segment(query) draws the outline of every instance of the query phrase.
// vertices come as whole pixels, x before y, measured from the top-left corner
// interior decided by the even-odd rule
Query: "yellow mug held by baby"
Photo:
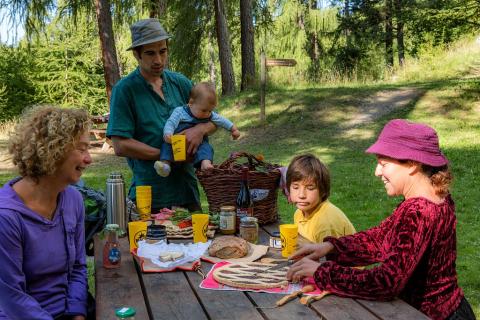
[[[186,161],[186,136],[184,135],[172,135],[171,139],[174,161],[178,162],[182,161]]]
[[[283,224],[279,226],[280,231],[280,235],[282,246],[282,257],[288,257],[293,254],[296,250],[297,248],[298,230],[298,226],[294,224]]]
[[[138,241],[143,240],[145,239],[147,231],[147,227],[148,223],[145,221],[133,221],[128,223],[130,250],[131,250],[138,247]]]
[[[204,243],[207,242],[207,234],[209,219],[209,215],[207,214],[192,214],[193,239],[193,243],[202,242]]]

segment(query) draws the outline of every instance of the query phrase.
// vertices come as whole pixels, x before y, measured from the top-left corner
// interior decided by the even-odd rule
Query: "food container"
[[[220,209],[219,229],[222,234],[234,234],[236,230],[236,214],[235,207],[233,206],[222,206]]]
[[[163,240],[168,242],[167,237],[167,233],[165,225],[161,225],[152,224],[147,227],[146,242],[152,244]]]
[[[258,219],[254,217],[244,217],[241,219],[240,228],[240,237],[249,242],[255,244],[258,242]]]
[[[278,231],[274,231],[270,237],[269,246],[271,248],[275,250],[280,250],[282,247],[281,243],[280,232]]]

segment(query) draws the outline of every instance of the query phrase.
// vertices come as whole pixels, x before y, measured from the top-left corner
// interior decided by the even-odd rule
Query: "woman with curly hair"
[[[0,190],[0,259],[1,263],[0,280],[0,319],[85,319],[87,315],[87,274],[84,239],[84,208],[81,194],[69,185],[78,181],[85,169],[92,161],[89,151],[89,133],[90,121],[87,113],[79,109],[62,109],[48,106],[34,108],[26,113],[10,137],[8,149],[18,170],[20,176],[6,183]]]
[[[461,289],[458,285],[455,265],[456,257],[456,225],[455,206],[449,191],[449,186],[452,178],[447,159],[440,150],[437,133],[429,126],[400,119],[395,119],[386,124],[377,140],[366,152],[375,154],[377,158],[375,173],[382,181],[388,196],[400,196],[404,198],[391,215],[378,226],[356,234],[339,238],[329,237],[323,238],[324,243],[304,246],[290,258],[300,260],[291,267],[287,274],[288,279],[298,280],[307,276],[313,276],[317,287],[340,296],[376,300],[390,300],[398,296],[433,319],[464,320],[474,320],[475,316]],[[374,265],[370,268],[360,270],[354,266]],[[319,259],[326,255],[329,261],[319,264]]]

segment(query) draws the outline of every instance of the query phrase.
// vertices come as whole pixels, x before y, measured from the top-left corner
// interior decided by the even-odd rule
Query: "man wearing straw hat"
[[[192,211],[201,210],[197,182],[193,167],[190,163],[180,163],[168,177],[161,177],[155,173],[154,163],[159,157],[164,125],[175,107],[187,104],[192,86],[192,82],[183,75],[165,69],[168,58],[168,49],[167,42],[170,37],[157,19],[145,19],[137,22],[131,26],[132,44],[128,49],[132,51],[138,63],[138,67],[114,86],[112,93],[110,107],[110,116],[106,135],[111,138],[116,155],[126,157],[129,166],[133,172],[133,178],[128,197],[135,199],[135,187],[141,185],[152,185],[152,213],[164,207],[183,206]],[[214,132],[215,126],[211,123],[205,123],[191,128],[185,131],[188,153],[194,154],[204,135]]]

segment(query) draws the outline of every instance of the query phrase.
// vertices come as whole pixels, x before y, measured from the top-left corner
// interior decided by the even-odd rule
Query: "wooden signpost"
[[[266,121],[265,103],[266,89],[267,67],[292,67],[296,65],[296,60],[292,59],[267,59],[264,52],[262,50],[261,55],[260,82],[261,80],[260,106],[261,110],[260,115],[260,120],[262,124]]]

